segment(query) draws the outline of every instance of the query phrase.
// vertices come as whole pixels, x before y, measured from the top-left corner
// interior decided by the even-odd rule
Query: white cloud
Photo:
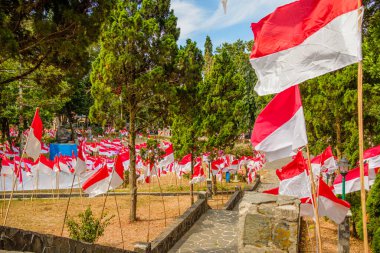
[[[293,0],[228,0],[227,5],[227,14],[225,14],[220,0],[211,0],[220,2],[217,9],[211,10],[206,8],[193,0],[174,0],[172,4],[175,14],[178,18],[178,25],[181,29],[181,34],[180,39],[184,39],[190,37],[195,34],[206,32],[210,30],[218,30],[232,26],[241,23],[247,23],[247,27],[252,22],[257,21],[272,11],[277,7],[292,1]],[[205,1],[212,1],[210,0],[202,0]]]

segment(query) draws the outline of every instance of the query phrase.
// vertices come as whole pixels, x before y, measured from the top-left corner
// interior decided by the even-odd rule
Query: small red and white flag
[[[13,175],[14,171],[14,162],[10,160],[7,156],[3,155],[2,157],[1,166],[2,164],[1,170],[1,174],[4,175]]]
[[[113,173],[111,176],[110,188],[113,189],[115,189],[121,185],[124,181],[124,168],[122,160],[120,156],[118,155],[115,160]]]
[[[328,146],[324,151],[323,153],[315,157],[311,160],[311,164],[312,168],[314,174],[319,176],[320,173],[325,171],[326,172],[330,174],[334,172],[337,168],[338,167],[334,156],[332,152],[331,146]]]
[[[85,193],[89,194],[89,197],[94,197],[98,195],[103,194],[107,192],[109,188],[109,173],[107,165],[103,165],[102,168],[97,171],[83,183],[82,188]]]
[[[78,149],[78,154],[74,168],[74,172],[77,176],[81,176],[82,174],[82,173],[86,172],[87,165],[86,164],[86,159],[84,151],[85,149],[84,143],[80,143]]]
[[[293,86],[282,92],[276,95],[258,116],[256,119],[252,133],[251,140],[253,146],[255,150],[264,152],[267,160],[272,161],[291,156],[295,154],[294,151],[308,143],[307,139],[305,121],[300,93],[299,89],[298,86]]]
[[[346,216],[350,208],[350,204],[348,202],[341,199],[337,198],[328,185],[321,179],[319,179],[318,202],[318,213],[320,217],[325,216],[332,220],[337,224],[342,223]],[[315,217],[312,203],[311,198],[301,198],[300,215],[302,216]]]
[[[360,61],[362,57],[361,48],[361,31],[358,27],[362,19],[362,12],[357,0],[300,0],[280,7],[257,23],[250,24],[254,34],[254,43],[250,58],[251,63],[256,72],[258,79],[255,89],[259,95],[278,93],[296,84]]]
[[[31,125],[26,144],[25,149],[26,154],[31,157],[36,161],[39,157],[41,152],[42,138],[43,130],[43,126],[42,121],[39,115],[39,108],[37,108]]]
[[[193,155],[189,154],[185,156],[181,159],[182,160],[178,162],[178,168],[179,172],[189,172],[191,169],[191,158],[192,156]]]
[[[276,170],[276,173],[280,181],[279,186],[279,195],[285,195],[299,197],[299,198],[310,197],[311,195],[310,189],[311,185],[309,179],[307,171],[307,166],[304,158],[301,151],[298,152],[293,161],[286,165],[280,169]]]
[[[345,194],[349,193],[359,191],[361,190],[360,177],[360,167],[351,170],[346,174],[345,181]],[[335,195],[336,194],[342,194],[342,189],[343,185],[342,176],[340,173],[335,179],[333,185]],[[364,183],[365,189],[369,190],[368,173],[368,163],[364,164]]]
[[[376,176],[380,171],[380,145],[369,149],[364,152],[364,162],[365,160],[368,164],[368,174],[369,184],[370,186],[374,183]]]
[[[54,161],[52,161],[47,158],[43,155],[41,154],[38,160],[37,161],[36,165],[34,165],[34,170],[39,171],[43,173],[48,175],[52,175],[54,171],[53,169],[54,167]]]
[[[190,184],[194,184],[202,182],[205,180],[205,175],[201,160],[201,159],[199,156],[196,160],[196,165],[194,167],[192,178],[190,182]]]
[[[160,158],[162,158],[159,162],[158,167],[161,168],[166,167],[172,163],[174,162],[174,155],[173,144],[168,142],[164,142],[164,146],[163,144],[165,150],[165,154]]]

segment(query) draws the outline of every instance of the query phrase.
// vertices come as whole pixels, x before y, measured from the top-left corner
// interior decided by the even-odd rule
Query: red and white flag
[[[202,182],[205,180],[205,175],[201,160],[202,159],[198,157],[196,160],[196,165],[194,167],[192,178],[190,182],[190,184],[194,184]]]
[[[115,160],[114,168],[113,173],[111,176],[110,188],[113,189],[115,189],[121,185],[124,181],[124,168],[122,160],[120,156],[118,155]]]
[[[42,121],[39,115],[39,108],[37,108],[31,125],[26,144],[25,149],[26,154],[31,157],[36,161],[39,157],[41,152],[42,138],[43,130],[43,126]]]
[[[86,172],[86,167],[87,169],[86,163],[86,159],[84,151],[85,149],[84,143],[80,143],[78,147],[78,156],[76,160],[76,163],[74,167],[74,172],[77,176],[81,176],[82,174],[82,173]]]
[[[98,195],[103,194],[107,192],[109,188],[109,173],[107,165],[103,165],[103,167],[97,171],[83,183],[82,188],[85,193],[89,194],[89,197],[94,197]]]
[[[256,119],[252,133],[251,140],[255,150],[264,152],[267,160],[272,161],[294,155],[294,151],[308,143],[307,139],[305,121],[300,93],[298,86],[293,86],[282,92],[276,95],[258,116]]]
[[[342,223],[346,216],[350,208],[350,204],[348,202],[341,199],[337,198],[328,185],[320,178],[318,196],[318,213],[320,217],[326,216],[337,224]],[[311,198],[302,198],[301,201],[300,211],[300,215],[303,216],[315,217],[314,214]]]
[[[13,169],[14,165],[14,162],[10,160],[7,156],[3,155],[2,158],[1,165],[1,174],[4,175],[13,175],[14,171]]]
[[[164,142],[164,146],[163,144],[165,150],[165,154],[160,158],[162,158],[159,162],[158,167],[161,168],[165,167],[165,168],[169,165],[174,162],[174,155],[173,144],[168,142]]]
[[[279,195],[285,195],[299,197],[299,198],[310,197],[311,195],[310,189],[311,185],[309,179],[307,171],[307,166],[304,158],[301,151],[298,152],[293,161],[286,165],[280,169],[276,170],[276,173],[280,181],[279,186]]]
[[[369,149],[364,152],[364,162],[365,160],[368,164],[368,174],[369,184],[370,186],[374,183],[376,176],[380,171],[380,145]]]
[[[191,159],[192,155],[190,154],[189,154],[185,156],[181,159],[182,160],[178,162],[178,167],[177,165],[178,169],[180,175],[181,173],[182,172],[187,172],[191,170]]]
[[[256,72],[258,79],[255,89],[259,95],[278,93],[296,84],[360,61],[362,57],[361,48],[361,30],[358,26],[361,22],[362,14],[357,0],[300,0],[280,7],[257,23],[252,23],[251,27],[254,34],[254,44],[250,58],[251,63]]]
[[[360,167],[357,167],[357,168],[350,170],[347,174],[345,178],[345,193],[349,193],[359,191],[361,190],[360,177]],[[335,194],[342,194],[342,189],[343,185],[342,176],[340,173],[335,179],[333,185]],[[364,181],[365,189],[369,189],[368,174],[368,163],[364,164]]]
[[[311,160],[311,164],[313,172],[315,175],[319,175],[320,173],[325,171],[330,174],[334,172],[337,168],[338,167],[334,156],[332,152],[331,146],[328,146],[324,151],[323,153],[315,157]]]
[[[53,169],[54,167],[54,161],[52,161],[47,158],[43,155],[41,154],[38,160],[36,165],[34,165],[34,168],[37,172],[37,170],[43,173],[48,175],[52,175],[54,171]]]

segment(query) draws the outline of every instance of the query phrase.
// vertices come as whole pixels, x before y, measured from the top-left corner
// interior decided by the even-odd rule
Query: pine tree
[[[136,133],[149,127],[153,128],[167,119],[167,108],[170,104],[169,100],[175,87],[176,82],[172,81],[177,50],[176,42],[179,36],[179,30],[177,26],[177,19],[170,7],[170,0],[145,0],[141,1],[127,0],[118,0],[102,30],[99,55],[93,63],[91,76],[92,88],[92,94],[94,98],[94,106],[90,113],[93,120],[97,118],[97,109],[107,111],[107,102],[121,96],[123,102],[121,106],[127,117],[129,129],[130,169],[131,205],[130,220],[135,222],[136,218],[137,191],[136,180],[136,160],[135,145]]]

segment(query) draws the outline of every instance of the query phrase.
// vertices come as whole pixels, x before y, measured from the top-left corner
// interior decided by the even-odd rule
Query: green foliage
[[[375,182],[372,186],[367,199],[366,204],[369,222],[368,225],[368,235],[370,239],[374,237],[376,231],[380,226],[380,174],[378,174],[376,178]]]
[[[209,75],[205,77],[204,81],[200,83],[199,90],[199,95],[202,99],[202,133],[207,139],[204,146],[208,151],[212,148],[222,149],[228,146],[232,146],[237,138],[243,133],[251,129],[254,121],[255,107],[255,95],[253,89],[253,84],[256,80],[254,72],[248,61],[249,44],[239,40],[231,45],[226,43],[217,49],[213,59],[213,65]]]
[[[372,243],[372,248],[373,252],[380,252],[380,227],[378,227],[374,234],[373,240]]]
[[[176,61],[176,72],[178,80],[180,84],[176,90],[176,100],[171,108],[172,120],[172,124],[171,128],[172,132],[172,136],[171,140],[174,146],[176,157],[180,158],[191,152],[199,151],[199,135],[200,121],[201,99],[198,94],[198,85],[202,79],[203,57],[201,52],[197,47],[196,42],[187,39],[185,46],[181,46]]]
[[[67,221],[67,225],[70,233],[70,237],[75,240],[84,241],[84,242],[93,243],[104,234],[104,229],[110,224],[110,220],[115,216],[111,216],[107,218],[107,213],[100,219],[95,218],[90,207],[88,207],[84,212],[78,215],[79,222],[73,218],[69,218]]]

